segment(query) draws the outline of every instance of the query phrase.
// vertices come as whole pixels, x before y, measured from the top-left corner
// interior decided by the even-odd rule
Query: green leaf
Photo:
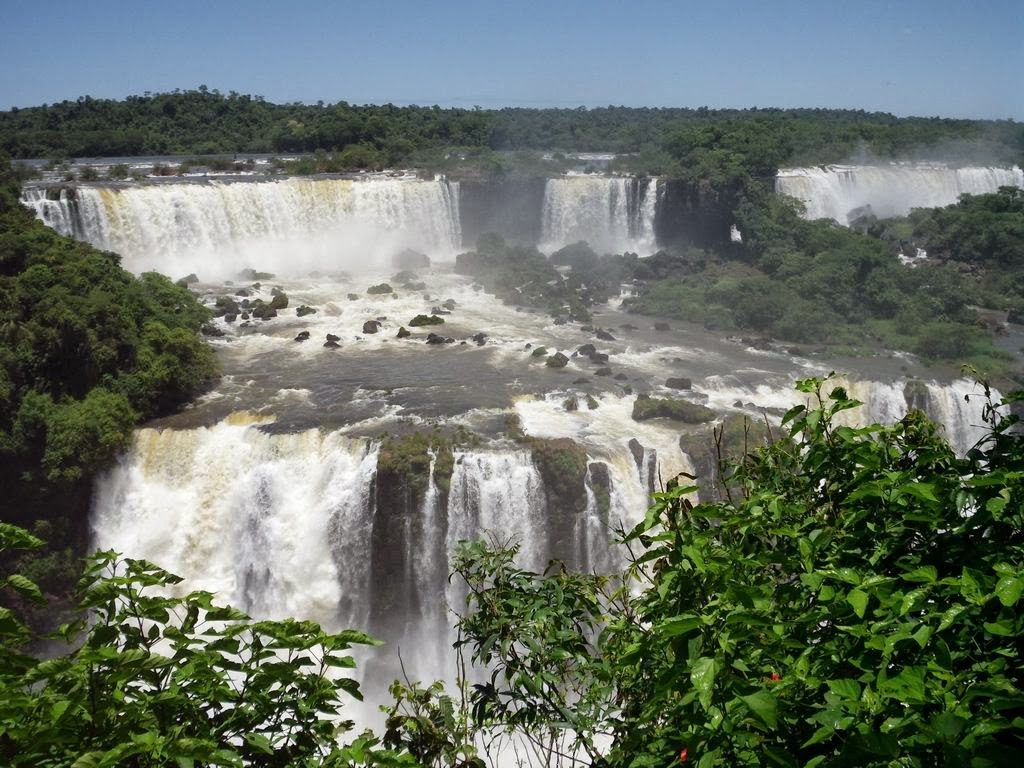
[[[717,672],[717,665],[715,659],[711,657],[702,657],[692,664],[690,676],[691,681],[697,691],[700,702],[705,710],[710,709],[712,692]]]
[[[777,717],[778,703],[775,697],[765,691],[760,691],[752,694],[740,697],[742,700],[759,719],[767,726],[774,729],[777,725]]]
[[[869,599],[867,594],[859,589],[853,589],[847,594],[846,598],[847,602],[851,605],[856,615],[860,618],[864,617]]]
[[[262,734],[255,733],[245,734],[244,742],[257,751],[269,755],[273,755],[274,751],[268,738]]]
[[[933,566],[924,566],[906,573],[902,576],[906,581],[924,583],[934,583],[938,578],[937,569]]]
[[[44,604],[45,600],[38,586],[33,582],[24,576],[19,574],[13,574],[7,577],[7,584],[14,589],[20,594],[38,604]]]
[[[94,751],[83,754],[72,764],[70,768],[96,768],[98,765],[104,753],[99,751]]]
[[[702,625],[702,620],[693,614],[685,614],[676,616],[659,623],[656,630],[659,635],[665,638],[670,638],[685,634]]]
[[[995,594],[1003,606],[1010,607],[1014,606],[1020,598],[1024,588],[1024,577],[1016,576],[1012,577],[1008,576],[1000,579],[995,588]]]
[[[830,690],[837,695],[845,699],[856,701],[860,699],[861,693],[861,687],[859,683],[851,679],[837,679],[827,681],[827,685]]]

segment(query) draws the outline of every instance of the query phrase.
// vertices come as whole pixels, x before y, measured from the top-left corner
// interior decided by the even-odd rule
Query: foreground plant
[[[701,766],[984,766],[1017,765],[1024,750],[1024,623],[1020,611],[1024,578],[1024,446],[1010,419],[989,408],[991,432],[965,459],[959,459],[920,412],[893,426],[837,427],[833,416],[858,405],[838,386],[825,395],[826,383],[810,379],[798,385],[817,406],[793,408],[782,420],[789,436],[752,454],[728,481],[733,500],[696,506],[687,499],[694,488],[678,486],[658,495],[644,522],[625,537],[635,554],[619,591],[606,596],[600,582],[560,572],[534,575],[513,567],[514,551],[470,547],[456,568],[470,585],[470,613],[459,622],[476,659],[493,670],[489,680],[473,688],[474,712],[482,729],[516,729],[535,742],[547,733],[549,744],[567,744],[575,761],[611,766],[666,766],[681,760]]]
[[[352,723],[341,717],[345,695],[361,699],[357,681],[341,675],[356,664],[347,652],[355,645],[376,644],[362,632],[326,633],[313,621],[254,621],[236,609],[216,606],[210,593],[196,591],[179,598],[167,594],[181,579],[146,561],[124,559],[110,551],[92,556],[82,582],[81,608],[89,618],[60,627],[58,637],[81,644],[68,654],[42,661],[19,651],[29,633],[9,609],[0,609],[0,762],[7,766],[98,768],[105,766],[333,766],[402,764],[397,756],[380,748],[370,733],[351,739]],[[0,549],[40,545],[38,541],[13,526],[1,525]],[[29,580],[11,575],[4,583],[29,599],[42,599]],[[339,747],[339,738],[348,734],[348,746]]]

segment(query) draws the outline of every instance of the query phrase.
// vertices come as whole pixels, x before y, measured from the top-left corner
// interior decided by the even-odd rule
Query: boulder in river
[[[567,356],[560,352],[556,352],[547,359],[546,364],[548,367],[557,368],[564,368],[569,361]]]
[[[596,338],[606,341],[615,341],[615,337],[610,333],[603,329],[599,328],[595,332]]]
[[[403,325],[398,330],[397,335],[396,333],[396,338],[406,338],[412,336],[411,332],[407,330]]]
[[[692,388],[692,383],[691,379],[684,377],[671,377],[666,379],[665,386],[670,389],[689,390]]]
[[[392,267],[401,270],[405,270],[426,269],[430,267],[431,261],[427,255],[411,249],[406,248],[392,256]]]
[[[377,320],[366,320],[363,325],[363,333],[370,334],[376,334],[381,326],[381,322]]]
[[[302,331],[294,337],[294,341],[299,342],[304,342],[310,338],[310,331]]]
[[[322,345],[326,348],[339,348],[340,344],[335,340],[329,339]]]

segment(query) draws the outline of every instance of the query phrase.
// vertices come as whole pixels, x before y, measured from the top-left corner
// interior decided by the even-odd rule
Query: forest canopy
[[[258,96],[200,88],[130,97],[120,101],[82,96],[76,100],[0,112],[0,147],[16,158],[58,158],[177,154],[342,152],[373,153],[388,165],[438,161],[437,153],[453,147],[493,151],[535,150],[540,151],[636,153],[635,164],[643,170],[674,175],[690,169],[699,176],[704,168],[721,168],[723,156],[736,157],[746,167],[764,174],[781,165],[835,162],[861,157],[938,159],[996,163],[1024,162],[1024,126],[1013,121],[981,121],[923,117],[898,118],[887,113],[829,109],[745,109],[601,107],[592,109],[472,108],[380,105],[271,103]]]

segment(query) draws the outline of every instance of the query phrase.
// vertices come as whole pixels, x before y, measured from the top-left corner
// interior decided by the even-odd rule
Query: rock
[[[665,332],[670,331],[671,329],[668,323],[662,322],[658,322],[654,324],[654,331]]]
[[[545,346],[541,346],[536,348],[532,350],[531,356],[535,358],[547,356],[547,351]]]
[[[271,305],[261,303],[253,308],[251,313],[253,317],[262,320],[267,320],[278,316],[276,309]]]
[[[443,309],[438,306],[433,306],[430,311],[431,315],[435,316],[446,315],[451,314],[449,310]]]
[[[317,309],[305,305],[301,305],[296,309],[296,313],[298,317],[303,317],[317,312]]]
[[[684,377],[671,377],[666,379],[665,386],[671,389],[686,390],[690,390],[692,387],[692,383],[691,379]]]
[[[444,324],[444,319],[437,316],[431,316],[420,314],[411,319],[408,324],[411,327],[418,327]]]
[[[328,342],[336,342],[340,341],[340,337],[336,335],[329,333],[325,335]]]
[[[240,316],[241,320],[246,321],[250,320],[250,314],[247,312],[243,312]]]
[[[225,322],[230,323],[234,323],[237,318],[237,314],[233,313],[225,313],[224,318]]]
[[[240,307],[248,309],[252,304],[248,298],[246,298],[240,303]]]
[[[559,326],[563,326],[567,324],[568,320],[563,316],[559,316],[554,319],[554,325]]]
[[[615,341],[615,337],[611,334],[603,329],[598,328],[595,332],[596,338],[606,341]]]
[[[442,303],[442,307],[450,311],[454,310],[456,306],[456,302],[452,299],[448,298]]]
[[[210,323],[208,323],[201,326],[200,331],[203,335],[210,337],[221,337],[225,335],[224,331]]]
[[[323,344],[323,347],[328,348],[339,348],[340,345],[337,340],[329,339]]]
[[[431,263],[430,258],[425,254],[406,248],[392,256],[392,268],[403,270],[428,269]]]
[[[596,352],[588,356],[592,363],[599,364],[607,363],[609,359],[608,354],[604,353],[598,353]]]
[[[595,371],[594,374],[596,376],[612,376],[612,369],[609,367],[602,367]]]
[[[348,292],[347,297],[350,301],[355,301],[360,299],[362,297],[358,294],[354,293],[349,293]]]
[[[687,401],[667,398],[654,398],[644,395],[639,395],[634,403],[632,418],[637,421],[641,421],[656,418],[666,418],[690,424],[698,424],[712,421],[715,417],[715,412],[705,406]]]
[[[260,282],[256,282],[251,285],[251,289],[256,291],[260,291],[262,286]],[[279,290],[281,289],[276,289]],[[273,291],[272,294],[273,296]]]
[[[304,342],[310,338],[310,331],[303,331],[294,337],[294,341],[299,342]]]
[[[743,408],[744,406],[743,402],[741,400],[737,400],[733,402],[733,407],[736,408]]]
[[[570,397],[563,401],[563,407],[566,411],[571,412],[578,411],[579,407],[578,399],[574,396],[570,396]]]
[[[237,314],[240,308],[239,304],[232,298],[227,296],[222,296],[215,299],[214,310],[214,316],[223,316],[228,313],[233,313]]]
[[[411,332],[407,330],[403,325],[398,330],[397,335],[396,333],[396,338],[406,338],[412,336]]]
[[[271,308],[275,310],[287,308],[289,301],[288,296],[282,291],[278,291],[272,298],[269,305]]]
[[[580,330],[586,332],[591,333],[589,332],[594,332],[594,328],[591,324],[580,325]]]
[[[392,276],[392,282],[401,283],[406,283],[418,280],[419,278],[415,272],[404,268],[403,270]]]
[[[363,323],[363,333],[368,334],[374,334],[378,331],[381,326],[380,321],[374,320],[369,320]]]
[[[628,380],[628,375],[624,373],[619,373],[614,375],[613,379],[620,381],[624,381]]]
[[[581,377],[573,381],[573,385],[585,385],[590,383],[589,379],[585,377]]]
[[[634,331],[638,330],[638,327],[633,325],[629,323],[627,323],[620,326],[621,329],[627,331]]]
[[[424,293],[422,297],[424,301],[431,301],[432,299],[429,293]]]
[[[546,364],[548,367],[557,368],[564,368],[570,360],[563,353],[559,352],[552,355],[547,359]]]
[[[238,274],[238,278],[246,281],[267,280],[271,280],[275,278],[274,273],[260,272],[250,268],[245,268]]]
[[[532,348],[532,343],[526,343],[524,346],[524,350],[528,350]]]
[[[627,446],[631,453],[638,468],[642,470],[643,466],[645,450],[636,438],[629,439]]]
[[[454,343],[454,338],[446,338],[430,331],[426,339],[427,344],[437,345]]]
[[[585,401],[589,410],[593,410],[599,407],[598,401],[591,395],[587,393]]]
[[[486,342],[486,335],[482,332],[479,332],[470,338],[476,343],[477,346],[483,346]]]
[[[596,353],[596,347],[592,344],[589,343],[579,346],[576,351],[579,355],[590,357]]]
[[[284,295],[284,291],[280,287],[276,286],[271,288],[271,296]],[[253,286],[258,289],[259,284],[258,283]]]
[[[381,295],[393,293],[392,287],[386,283],[382,283],[371,286],[367,289],[366,293],[372,295]]]
[[[176,284],[183,287],[199,282],[199,279],[195,273],[192,273],[176,281]]]

